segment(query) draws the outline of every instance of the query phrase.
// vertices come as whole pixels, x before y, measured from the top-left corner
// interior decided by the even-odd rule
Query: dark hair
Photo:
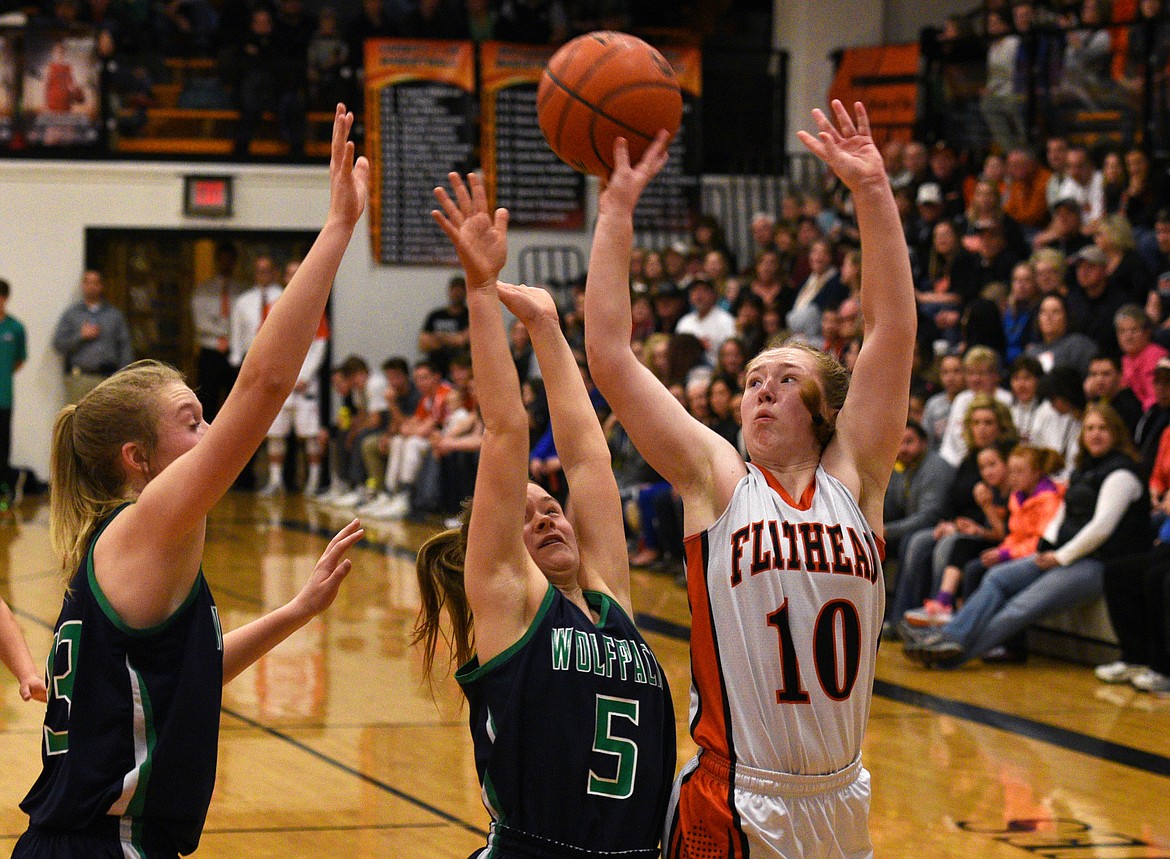
[[[360,372],[364,372],[368,373],[369,369],[367,362],[362,357],[355,354],[351,354],[337,367],[337,371],[347,376],[353,376]]]
[[[911,419],[906,421],[906,428],[912,430],[921,441],[928,441],[928,435],[924,427],[917,421]]]
[[[1019,371],[1023,371],[1028,373],[1038,380],[1044,378],[1044,370],[1042,364],[1035,357],[1027,355],[1020,355],[1011,364],[1009,370],[1009,379]]]
[[[1083,388],[1083,380],[1079,371],[1073,367],[1056,366],[1042,380],[1041,388],[1042,398],[1050,401],[1058,397],[1067,401],[1074,409],[1083,410],[1086,405],[1086,398]]]
[[[7,298],[10,294],[10,286],[7,280],[0,278],[0,297]]]
[[[408,376],[410,372],[410,367],[408,362],[403,356],[391,356],[382,363],[381,368],[383,371],[392,370],[396,370]]]
[[[238,258],[238,250],[234,243],[227,241],[221,241],[217,243],[215,252],[217,256],[226,254],[230,254],[234,257]]]
[[[705,348],[697,336],[685,332],[673,334],[667,348],[668,376],[668,383],[683,383],[689,371],[695,367],[704,363],[706,354]]]
[[[1114,369],[1119,371],[1122,369],[1120,358],[1117,356],[1105,353],[1099,353],[1092,357],[1088,362],[1090,366],[1096,362],[1105,361],[1111,364]]]

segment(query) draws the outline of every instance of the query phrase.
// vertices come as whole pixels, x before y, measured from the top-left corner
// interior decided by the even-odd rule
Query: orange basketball
[[[619,32],[598,31],[575,38],[560,48],[551,58],[541,76],[537,96],[538,119],[543,134],[556,155],[576,170],[607,178],[613,166],[613,142],[618,136],[628,139],[631,163],[636,163],[661,128],[674,135],[681,125],[682,101],[680,88],[672,67],[659,52],[639,38]]]

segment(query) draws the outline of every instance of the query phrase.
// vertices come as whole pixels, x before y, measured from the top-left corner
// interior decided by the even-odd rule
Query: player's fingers
[[[827,152],[819,139],[805,131],[798,129],[797,134],[798,139],[814,154],[823,160],[827,159]]]
[[[456,174],[452,174],[451,183],[459,209],[464,215],[469,216],[473,213],[471,198],[463,179]]]
[[[510,217],[509,211],[505,207],[496,208],[494,219],[494,225],[497,230],[502,232],[506,232]]]
[[[476,173],[472,173],[467,176],[471,194],[472,210],[477,213],[487,211],[487,197],[485,188],[481,177]]]
[[[819,130],[819,133],[827,133],[837,135],[837,130],[822,111],[818,108],[812,111],[812,116]]]
[[[830,103],[842,135],[846,137],[857,135],[857,129],[853,121],[848,112],[840,100],[835,99]]]
[[[331,154],[335,160],[339,158],[343,150],[343,144],[346,138],[346,130],[344,126],[345,109],[343,104],[339,103],[336,108],[331,141]]]
[[[463,217],[458,207],[444,188],[437,186],[434,190],[434,195],[439,203],[447,219],[456,226],[462,225]]]
[[[857,119],[857,128],[859,133],[868,136],[872,136],[870,123],[867,111],[863,103],[857,100],[854,105],[855,112]]]
[[[619,136],[614,139],[614,170],[626,168],[630,167],[629,156],[628,141],[623,137]]]

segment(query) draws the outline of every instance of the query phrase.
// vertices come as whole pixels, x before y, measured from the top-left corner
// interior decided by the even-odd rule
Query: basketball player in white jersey
[[[600,198],[586,293],[586,340],[590,370],[601,391],[649,464],[670,481],[683,498],[692,658],[691,731],[700,751],[677,779],[663,837],[664,856],[872,857],[868,828],[869,777],[860,760],[884,602],[881,566],[883,499],[905,423],[916,322],[909,258],[892,192],[862,104],[856,103],[856,121],[834,100],[835,125],[819,110],[812,112],[820,133],[798,132],[803,144],[826,163],[853,194],[864,259],[861,299],[866,328],[852,380],[834,359],[808,346],[788,345],[767,349],[749,363],[741,412],[749,465],[732,445],[692,418],[632,353],[628,275],[633,213],[640,194],[666,161],[664,132],[633,167],[623,140],[615,146],[615,168]]]

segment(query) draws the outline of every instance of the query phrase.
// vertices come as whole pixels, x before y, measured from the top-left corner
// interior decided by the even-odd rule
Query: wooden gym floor
[[[483,843],[488,818],[480,802],[468,732],[457,686],[447,677],[428,689],[409,637],[418,601],[412,556],[430,529],[415,524],[369,524],[366,542],[354,553],[355,568],[332,610],[293,637],[225,689],[217,785],[198,857],[465,857]],[[878,677],[863,759],[873,775],[872,832],[878,857],[1102,857],[1106,859],[1170,858],[1170,700],[1100,685],[1086,667],[1033,657],[1027,665],[993,668],[978,663],[954,672],[924,671],[886,644],[879,654]],[[270,502],[234,493],[222,502],[211,518],[204,564],[226,628],[234,628],[294,594],[332,533],[347,517],[294,496]],[[32,498],[0,520],[0,595],[13,607],[38,662],[45,659],[61,597],[60,580],[48,548],[46,503]],[[11,676],[0,670],[0,855],[7,856],[27,821],[17,805],[39,771],[40,705],[21,703]],[[666,576],[637,572],[634,593],[640,624],[669,674],[677,711],[680,764],[695,750],[685,731],[689,676],[686,641],[689,619],[685,593]]]

